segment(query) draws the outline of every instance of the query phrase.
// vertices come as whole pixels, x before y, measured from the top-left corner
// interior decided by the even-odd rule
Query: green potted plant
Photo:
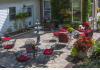
[[[96,43],[95,43],[93,52],[91,58],[91,59],[95,60],[93,59],[100,59],[100,41],[96,41]]]
[[[74,57],[78,57],[83,59],[88,56],[87,55],[87,54],[91,47],[92,49],[93,45],[93,42],[91,38],[85,37],[81,37],[83,38],[79,38],[75,43],[71,53],[73,54],[70,54]]]

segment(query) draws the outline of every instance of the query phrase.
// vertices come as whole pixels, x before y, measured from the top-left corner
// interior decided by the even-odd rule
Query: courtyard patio
[[[76,39],[71,40],[70,43],[63,43],[63,44],[58,42],[58,39],[53,36],[53,32],[52,34],[51,32],[47,33],[42,32],[41,36],[40,34],[40,43],[41,44],[37,45],[38,49],[39,49],[36,57],[29,60],[30,61],[24,62],[18,62],[16,59],[16,53],[20,52],[25,54],[26,52],[25,42],[28,40],[34,40],[36,43],[36,34],[33,33],[33,31],[29,32],[28,32],[22,35],[20,35],[12,38],[15,39],[16,39],[16,41],[13,48],[9,50],[9,51],[1,47],[0,50],[0,65],[1,69],[2,67],[6,68],[4,67],[9,68],[67,68],[65,67],[70,68],[75,67],[73,66],[77,63],[73,63],[68,60],[71,58],[67,59],[71,53],[71,51],[73,44],[76,40]],[[48,49],[49,48],[53,48],[55,53],[54,55],[49,58],[46,57],[46,59],[43,55],[43,51],[44,49]],[[94,39],[96,40],[100,38],[100,33],[94,33],[93,36]]]

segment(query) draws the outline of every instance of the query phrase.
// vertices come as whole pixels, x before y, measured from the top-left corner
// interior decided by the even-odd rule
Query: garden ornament
[[[39,44],[40,40],[39,29],[39,27],[40,23],[38,19],[37,20],[36,24],[35,22],[36,26],[37,34],[36,32],[37,36],[37,40],[36,44]]]

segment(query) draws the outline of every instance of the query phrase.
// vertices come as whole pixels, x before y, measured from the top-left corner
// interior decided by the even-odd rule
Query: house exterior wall
[[[8,0],[6,1],[6,0],[4,0],[4,2],[3,1],[2,2],[0,1],[0,35],[5,34],[6,33],[8,28],[11,28],[12,29],[12,31],[15,31],[16,29],[15,29],[13,24],[15,21],[11,21],[9,20],[9,7],[16,7],[16,14],[18,14],[18,13],[22,12],[22,9],[24,4],[25,6],[33,6],[33,12],[34,14],[33,14],[33,17],[31,17],[27,19],[26,23],[29,23],[31,21],[32,24],[31,26],[36,22],[37,19],[40,19],[40,4],[39,4],[39,0],[11,0],[11,3],[10,0]],[[8,2],[7,2],[8,1]]]
[[[43,0],[43,19],[50,20],[51,18],[51,0]]]

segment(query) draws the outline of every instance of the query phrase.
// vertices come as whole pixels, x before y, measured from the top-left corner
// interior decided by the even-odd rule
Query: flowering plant
[[[79,51],[83,51],[84,52],[88,51],[88,49],[92,47],[93,43],[91,39],[92,38],[86,37],[82,37],[76,42],[77,46],[74,47],[77,47]]]
[[[88,22],[83,22],[83,26],[85,27],[89,27],[90,25],[90,23]]]
[[[90,48],[94,45],[94,42],[91,38],[87,37],[82,37],[78,39],[74,44],[74,46],[71,53],[72,56],[76,56],[80,55],[81,51],[83,53],[87,53]]]
[[[68,32],[72,33],[74,30],[74,28],[70,27],[68,27]]]

